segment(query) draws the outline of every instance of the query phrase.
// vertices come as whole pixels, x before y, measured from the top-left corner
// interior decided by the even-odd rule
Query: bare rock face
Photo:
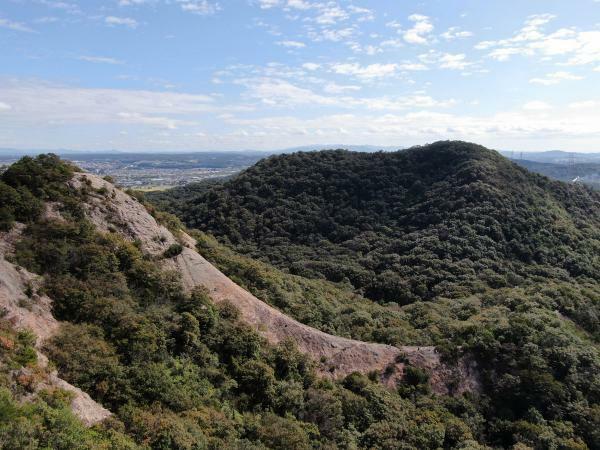
[[[382,373],[382,381],[391,386],[404,375],[404,360],[429,372],[431,386],[434,392],[444,394],[478,390],[477,370],[473,362],[462,360],[456,369],[442,363],[434,347],[405,346],[400,348],[382,344],[363,342],[330,335],[294,320],[259,299],[233,282],[197,252],[195,240],[183,232],[178,238],[154,219],[139,202],[100,177],[89,174],[76,174],[71,182],[74,187],[80,187],[86,184],[97,190],[101,190],[106,194],[91,197],[87,205],[88,218],[101,230],[119,232],[128,239],[138,241],[144,251],[159,257],[172,245],[179,241],[184,247],[180,254],[163,262],[166,269],[179,271],[185,290],[190,291],[198,286],[205,287],[215,303],[228,301],[238,308],[244,321],[252,326],[272,344],[276,344],[286,339],[293,339],[301,351],[311,356],[318,364],[318,370],[322,376],[333,378],[343,377],[353,372],[367,373],[376,370]]]
[[[22,224],[16,224],[9,233],[0,233],[0,307],[4,308],[6,319],[17,329],[29,329],[37,336],[38,344],[51,336],[57,331],[59,324],[51,314],[51,300],[45,295],[40,296],[34,293],[39,283],[38,277],[23,268],[16,266],[5,259],[5,255],[10,254],[13,245],[18,239],[24,227]],[[31,298],[26,294],[30,292]]]
[[[48,296],[35,294],[40,283],[39,277],[7,261],[6,257],[10,254],[24,227],[22,224],[17,224],[9,233],[0,233],[0,308],[4,313],[4,318],[10,322],[15,329],[20,330],[28,329],[37,336],[36,346],[38,353],[38,365],[42,368],[47,368],[48,359],[40,351],[44,342],[51,337],[58,331],[60,324],[53,316],[51,311],[52,301]],[[84,424],[91,426],[102,421],[111,415],[109,411],[90,398],[88,394],[75,387],[58,377],[56,371],[51,371],[44,380],[35,386],[35,391],[51,388],[58,388],[71,392],[73,396],[71,407],[75,415],[81,419]]]

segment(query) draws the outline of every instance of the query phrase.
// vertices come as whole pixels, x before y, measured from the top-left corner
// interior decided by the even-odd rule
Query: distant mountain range
[[[247,167],[270,155],[325,150],[344,149],[356,152],[372,153],[379,151],[389,152],[406,149],[401,146],[352,145],[334,144],[315,144],[270,151],[249,150],[231,151],[204,151],[188,152],[174,151],[140,152],[129,152],[115,150],[89,151],[58,149],[51,151],[63,157],[77,162],[91,171],[93,167],[88,164],[96,164],[116,163],[116,167],[131,169],[185,169],[191,167]],[[595,187],[600,185],[600,153],[587,153],[553,150],[538,152],[527,152],[503,150],[499,153],[531,171],[539,173],[558,180],[569,182],[575,180]],[[25,155],[34,155],[50,151],[48,150],[0,148],[0,162],[9,163]]]
[[[89,157],[91,155],[113,156],[117,155],[120,157],[134,156],[139,158],[139,155],[148,154],[154,157],[161,155],[188,155],[214,153],[264,155],[299,152],[316,151],[327,149],[343,149],[361,152],[390,151],[396,151],[407,147],[404,146],[387,146],[365,145],[330,144],[314,144],[274,150],[256,150],[252,149],[238,150],[209,150],[187,151],[174,150],[142,151],[100,150],[91,150],[87,151],[83,150],[63,149],[28,149],[0,148],[0,157],[6,157],[31,155],[35,155],[43,153],[54,153],[63,156],[67,156],[71,157],[73,155]]]
[[[500,151],[500,153],[510,159],[532,161],[545,163],[560,164],[581,163],[600,162],[600,153],[589,153],[571,152],[556,150],[549,150],[551,151],[533,152],[507,151]]]
[[[187,151],[172,151],[167,149],[155,151],[124,151],[112,149],[98,150],[48,149],[30,149],[0,148],[0,156],[11,156],[34,155],[51,152],[61,155],[91,155],[117,155],[121,156],[147,154],[157,155],[168,154],[183,154],[187,155],[199,153],[234,153],[269,154],[290,153],[304,151],[315,151],[327,149],[343,149],[360,152],[393,151],[401,150],[409,147],[403,145],[391,146],[335,144],[318,144],[314,144],[273,150],[256,150],[252,149],[227,151],[209,150]],[[501,154],[511,159],[518,159],[559,164],[569,162],[570,158],[575,158],[576,162],[600,162],[600,152],[587,153],[558,150],[552,150],[536,152],[513,150],[499,150]]]

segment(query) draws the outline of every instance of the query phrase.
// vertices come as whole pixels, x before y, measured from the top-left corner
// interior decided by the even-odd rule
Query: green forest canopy
[[[365,288],[347,281],[335,285],[316,270],[309,281],[236,254],[205,235],[198,248],[230,269],[251,290],[261,289],[268,301],[286,300],[291,313],[303,300],[303,292],[313,292],[315,309],[327,308],[318,292],[327,292],[336,308],[355,308],[353,319],[337,325],[351,335],[369,333],[384,340],[386,323],[373,320],[387,308],[395,309],[404,334],[394,339],[433,337],[449,361],[463,353],[478,361],[483,392],[454,397],[434,396],[427,389],[426,376],[417,369],[391,392],[365,376],[355,374],[335,383],[315,377],[310,360],[299,354],[290,341],[273,348],[240,321],[232,306],[215,307],[206,292],[183,293],[176,274],[160,270],[160,263],[115,233],[100,234],[82,214],[85,196],[107,194],[67,188],[66,182],[74,168],[52,156],[21,160],[0,176],[0,192],[10,192],[1,205],[6,217],[5,230],[17,219],[28,225],[16,248],[15,261],[44,277],[43,290],[54,299],[54,315],[65,324],[60,332],[45,348],[62,377],[83,389],[116,414],[113,419],[86,432],[68,412],[60,395],[40,396],[34,408],[22,408],[18,401],[26,386],[15,388],[8,369],[0,372],[0,447],[16,448],[26,440],[32,448],[71,448],[74,441],[82,448],[135,448],[178,449],[225,448],[256,449],[269,448],[480,449],[486,446],[577,449],[600,448],[600,356],[598,350],[598,309],[597,255],[577,249],[597,237],[597,198],[590,193],[535,178],[521,171],[522,183],[492,186],[481,179],[497,172],[494,153],[480,152],[486,170],[473,172],[475,192],[504,192],[514,188],[535,191],[535,200],[560,198],[553,190],[574,198],[574,206],[567,208],[557,200],[555,213],[563,228],[548,239],[558,237],[564,249],[551,248],[547,261],[522,260],[501,245],[498,258],[490,262],[469,250],[463,258],[475,267],[486,263],[499,273],[512,263],[519,283],[476,283],[468,278],[450,282],[448,298],[429,290],[391,306],[382,296],[379,306],[357,295]],[[3,353],[3,367],[35,366],[30,337],[16,336],[4,322],[0,328],[3,337],[19,343]],[[437,191],[440,196],[453,194],[466,215],[454,215],[448,236],[486,220],[483,211],[460,201],[460,190],[451,179],[448,191]],[[60,201],[65,221],[45,220],[39,213],[44,201]],[[327,152],[321,165],[336,173],[335,161],[348,155],[344,152]],[[311,239],[290,246],[289,251],[321,252]],[[351,260],[350,246],[343,253],[321,253],[334,266],[337,256]],[[388,223],[373,228],[374,240],[386,238]],[[533,222],[547,215],[545,209],[532,207],[528,210]],[[262,247],[228,241],[238,249],[259,252]],[[427,221],[412,223],[412,233],[430,229]],[[523,224],[521,243],[538,229]],[[22,213],[25,199],[35,199],[36,208]],[[331,248],[345,248],[330,229]],[[348,198],[324,184],[324,191],[338,199]],[[313,195],[316,205],[330,203],[329,196]],[[557,258],[564,254],[573,257],[573,268]],[[287,184],[292,184],[297,170],[288,171]],[[420,189],[408,195],[425,201]],[[32,173],[47,179],[41,187]],[[476,242],[483,234],[465,234]],[[314,154],[284,157],[311,159]],[[430,233],[431,249],[439,245]],[[463,165],[471,166],[470,157],[463,157]],[[289,235],[280,242],[285,250]],[[219,237],[227,242],[225,228]],[[261,285],[262,273],[269,281]]]

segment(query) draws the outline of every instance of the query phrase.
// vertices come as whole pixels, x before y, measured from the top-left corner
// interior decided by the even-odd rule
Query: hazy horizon
[[[278,153],[293,151],[320,150],[344,149],[352,151],[397,151],[404,150],[410,148],[409,146],[381,146],[366,144],[362,145],[350,144],[309,144],[300,146],[284,148],[270,149],[223,149],[219,150],[213,149],[197,149],[183,150],[179,149],[171,150],[167,149],[139,150],[107,149],[87,149],[51,148],[44,149],[18,148],[0,148],[0,157],[5,156],[33,155],[45,153],[70,154],[138,154],[143,155],[162,154],[166,155],[171,154],[218,153],[263,153],[267,154]],[[600,151],[583,151],[581,152],[558,149],[527,150],[507,149],[495,148],[494,150],[507,154],[514,153],[514,158],[518,158],[520,153],[527,154],[537,154],[555,152],[560,152],[568,154],[579,154],[600,155]],[[426,145],[429,143],[425,143],[417,145]],[[16,152],[13,154],[9,153],[12,151]],[[369,148],[365,150],[361,148]]]

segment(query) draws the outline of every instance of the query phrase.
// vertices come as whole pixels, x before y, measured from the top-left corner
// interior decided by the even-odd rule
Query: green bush
[[[165,258],[172,258],[178,256],[183,250],[183,246],[178,243],[174,243],[176,244],[171,244],[167,250],[165,250],[164,254],[163,254]]]

